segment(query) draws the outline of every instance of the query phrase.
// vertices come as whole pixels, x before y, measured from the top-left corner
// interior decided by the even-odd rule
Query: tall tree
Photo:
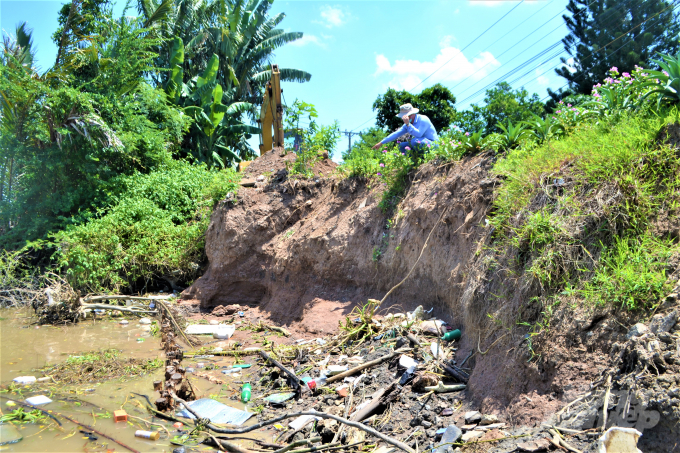
[[[486,91],[483,107],[473,104],[470,110],[458,112],[454,123],[463,130],[472,133],[483,128],[487,133],[502,132],[498,124],[505,124],[509,120],[514,124],[530,119],[534,115],[542,116],[544,112],[544,107],[537,94],[530,95],[526,89],[522,88],[515,90],[506,82],[502,82]]]
[[[593,86],[607,77],[610,68],[617,67],[620,72],[631,72],[636,64],[642,66],[648,65],[657,52],[675,54],[678,49],[678,35],[680,31],[678,16],[673,10],[674,3],[664,0],[570,0],[567,9],[571,15],[563,16],[570,33],[562,40],[565,48],[570,57],[560,59],[564,65],[556,69],[556,73],[568,81],[570,90],[575,93],[590,94]],[[556,93],[549,91],[552,97],[557,98],[570,92]]]
[[[377,112],[376,122],[379,127],[386,128],[393,130],[403,125],[403,121],[395,116],[399,111],[399,106],[408,103],[419,109],[421,113],[428,117],[438,131],[447,126],[455,119],[455,106],[456,98],[449,89],[440,84],[436,84],[417,95],[412,94],[405,90],[397,91],[391,88],[383,95],[379,95],[373,105],[373,110]]]

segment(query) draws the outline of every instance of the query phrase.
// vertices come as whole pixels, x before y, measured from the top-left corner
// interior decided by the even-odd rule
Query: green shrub
[[[53,244],[57,249],[55,256],[57,263],[64,271],[73,287],[91,291],[128,289],[137,290],[162,277],[185,282],[195,278],[204,256],[204,235],[213,205],[230,191],[235,194],[240,175],[230,169],[219,171],[208,171],[205,166],[191,165],[182,161],[176,161],[164,168],[147,174],[138,174],[118,179],[119,192],[112,196],[113,202],[95,218],[81,225],[73,226],[52,236]]]

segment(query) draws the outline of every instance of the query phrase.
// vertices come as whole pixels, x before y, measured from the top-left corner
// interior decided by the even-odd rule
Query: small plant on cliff
[[[381,182],[385,188],[379,205],[382,211],[386,213],[394,209],[403,196],[408,184],[408,173],[419,164],[421,159],[417,157],[412,157],[408,154],[412,151],[408,145],[402,153],[394,144],[381,147],[381,157],[377,174]]]

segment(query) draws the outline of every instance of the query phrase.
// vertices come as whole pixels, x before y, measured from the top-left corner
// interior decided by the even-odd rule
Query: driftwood
[[[574,453],[583,453],[571,445],[564,440],[559,433],[552,429],[549,429],[548,432],[553,436],[552,441],[554,445],[555,443],[558,447],[560,446]]]
[[[78,425],[86,429],[95,433],[100,436],[112,441],[124,448],[134,453],[140,453],[139,451],[130,447],[108,435],[105,434],[97,430],[90,426],[80,422],[66,415],[58,413],[53,411],[53,413],[68,420],[73,423]]]
[[[11,401],[16,404],[21,406],[35,410],[37,410],[41,412],[52,419],[60,426],[62,426],[62,423],[51,413],[45,410],[33,405],[14,400],[11,399],[0,395],[0,398],[4,399],[8,401]]]
[[[387,355],[369,362],[367,362],[347,371],[333,376],[327,379],[327,383],[331,383],[344,378],[345,377],[350,376],[364,369],[376,366],[397,356],[411,351],[411,348],[403,348],[394,351]]]
[[[301,382],[299,378],[295,374],[295,373],[291,371],[284,366],[279,362],[271,357],[264,350],[258,350],[259,353],[265,361],[268,361],[280,369],[286,374],[288,375],[293,382],[295,388],[299,388],[301,386]]]
[[[417,453],[411,448],[402,442],[381,433],[374,429],[360,423],[344,419],[344,418],[322,412],[310,411],[304,411],[302,412],[288,413],[272,419],[245,427],[232,429],[228,428],[222,428],[211,423],[206,424],[206,427],[217,433],[224,434],[241,434],[253,431],[269,425],[275,424],[289,418],[294,418],[304,415],[308,415],[335,420],[348,426],[356,428],[366,432],[371,435],[378,438],[389,444],[409,453]],[[200,417],[185,401],[173,394],[173,398],[177,401],[183,404],[188,412],[192,413],[198,421]]]
[[[372,395],[372,401],[367,405],[353,415],[350,419],[352,421],[360,422],[373,414],[379,407],[383,406],[396,399],[400,392],[398,385],[398,381],[395,381],[387,387],[379,390]]]

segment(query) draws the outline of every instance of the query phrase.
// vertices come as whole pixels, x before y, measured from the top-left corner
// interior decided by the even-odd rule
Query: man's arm
[[[406,132],[407,126],[405,123],[405,125],[401,127],[401,128],[389,135],[374,146],[373,145],[373,149],[376,149],[381,145],[394,141],[399,137],[405,134]]]

